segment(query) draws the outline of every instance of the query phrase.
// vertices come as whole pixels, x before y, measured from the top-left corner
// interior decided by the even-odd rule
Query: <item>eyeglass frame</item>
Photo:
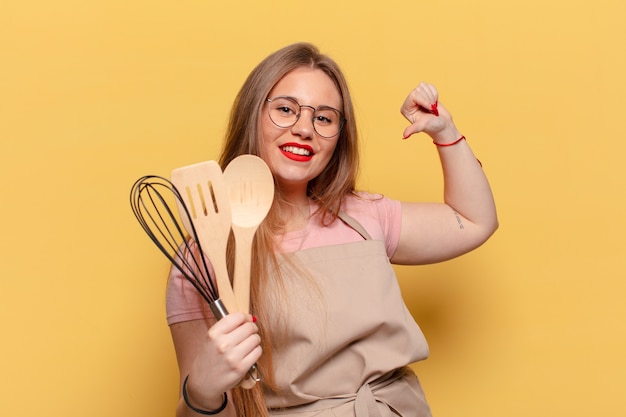
[[[270,103],[274,100],[282,98],[290,100],[297,104],[299,108],[297,113],[296,118],[293,123],[287,126],[282,126],[277,123],[272,119],[269,105],[267,110],[270,121],[275,125],[280,128],[289,128],[295,125],[299,120],[302,113],[302,107],[308,108],[312,110],[312,115],[311,119],[313,128],[316,134],[323,138],[328,139],[332,139],[340,134],[347,120],[344,115],[343,112],[337,109],[330,106],[322,105],[316,108],[310,105],[302,105],[294,98],[290,96],[283,96],[276,96],[271,98],[267,97],[265,102]],[[315,116],[316,112],[321,109],[332,110],[337,112],[340,117],[340,123],[339,128],[337,133],[331,136],[325,136],[320,134],[317,130],[315,126]]]

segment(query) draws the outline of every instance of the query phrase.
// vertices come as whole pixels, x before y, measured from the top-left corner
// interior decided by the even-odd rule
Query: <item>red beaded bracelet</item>
[[[433,143],[437,146],[441,147],[452,146],[458,143],[463,140],[466,140],[465,136],[461,136],[461,137],[453,142],[446,144],[442,144],[438,143],[433,140]]]

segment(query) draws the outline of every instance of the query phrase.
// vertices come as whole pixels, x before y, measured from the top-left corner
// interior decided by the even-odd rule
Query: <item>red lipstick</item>
[[[283,155],[292,160],[300,162],[306,162],[312,159],[314,154],[313,150],[310,146],[296,143],[286,143],[279,147]]]

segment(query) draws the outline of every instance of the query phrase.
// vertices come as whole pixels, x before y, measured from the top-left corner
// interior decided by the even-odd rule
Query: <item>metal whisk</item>
[[[132,187],[130,195],[130,204],[135,216],[146,233],[159,249],[167,258],[195,288],[207,302],[218,320],[226,316],[228,312],[219,298],[218,290],[211,277],[204,254],[189,212],[178,190],[168,179],[154,175],[148,175],[138,179]],[[174,203],[178,207],[171,207]],[[177,211],[181,217],[176,215]]]

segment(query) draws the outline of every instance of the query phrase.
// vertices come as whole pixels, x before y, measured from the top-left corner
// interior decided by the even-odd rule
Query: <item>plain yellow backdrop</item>
[[[436,417],[596,416],[619,417],[626,415],[626,316],[624,186],[626,66],[626,3],[620,0],[575,1],[553,0],[400,1],[366,2],[353,0],[312,2],[92,0],[29,1],[4,0],[0,6],[0,217],[2,273],[0,277],[0,416],[171,417],[179,387],[175,358],[164,316],[164,291],[167,262],[142,232],[131,213],[127,196],[134,180],[145,173],[167,175],[175,167],[217,157],[230,105],[247,72],[266,54],[293,41],[312,41],[342,64],[353,90],[362,137],[363,165],[360,187],[396,198],[440,201],[441,179],[435,148],[424,135],[401,140],[405,123],[398,110],[407,93],[421,81],[433,82],[490,176],[499,209],[501,228],[486,245],[459,259],[437,265],[397,268],[408,305],[430,342],[432,358],[416,365]]]

